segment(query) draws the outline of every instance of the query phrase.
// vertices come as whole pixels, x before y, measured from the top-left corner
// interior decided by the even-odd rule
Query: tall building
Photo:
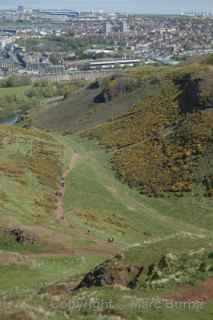
[[[129,26],[127,22],[128,21],[122,21],[121,24],[121,32],[124,33],[128,33],[129,31]]]
[[[112,24],[108,21],[107,21],[104,26],[104,31],[106,35],[110,34],[112,31]]]

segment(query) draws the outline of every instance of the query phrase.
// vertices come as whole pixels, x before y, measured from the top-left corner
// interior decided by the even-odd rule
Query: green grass
[[[23,97],[25,94],[26,90],[27,90],[31,87],[29,86],[17,86],[19,87],[4,88],[0,88],[0,97],[3,97],[12,95],[16,95],[18,97]]]
[[[164,298],[182,290],[176,283],[181,279],[182,283],[193,284],[195,289],[200,281],[212,276],[213,214],[212,201],[195,190],[180,198],[172,195],[158,198],[149,197],[121,182],[112,167],[112,153],[107,153],[94,142],[75,136],[62,136],[56,133],[48,133],[34,129],[29,130],[7,126],[0,126],[0,230],[13,227],[17,227],[35,235],[38,240],[35,245],[18,243],[13,239],[4,235],[0,236],[0,320],[36,320],[40,319],[63,320],[96,320],[156,320],[211,320],[213,313],[213,302],[205,304],[203,311],[185,310],[163,307],[159,310],[152,307],[148,310],[139,310],[137,306],[144,303],[143,299]],[[78,283],[88,272],[107,259],[109,266],[115,268],[115,274],[129,271],[129,267],[144,267],[143,275],[139,279],[138,289],[130,290],[123,286],[96,288],[54,295],[50,294],[51,290]],[[56,194],[60,189],[60,183],[63,173],[71,166],[70,171],[66,178],[64,206],[65,212],[65,222],[60,222],[56,215],[57,198]],[[146,281],[147,271],[153,263],[162,271],[160,280],[181,271],[180,278],[171,281],[162,287],[157,283],[153,285],[151,276]],[[90,309],[87,303],[78,311],[79,299],[86,302],[96,299],[100,301],[111,301],[113,306],[111,310],[102,310]],[[160,259],[169,253],[178,258],[171,268],[161,270],[159,266]],[[23,95],[26,87],[8,89],[0,89],[0,97],[11,95]],[[142,135],[143,127],[138,133],[133,126],[128,129],[130,140]],[[121,146],[127,142],[121,131],[116,131],[116,137],[121,139]],[[199,268],[203,260],[210,268],[203,271]],[[37,295],[41,288],[50,288],[42,295]],[[171,69],[166,69],[165,76],[171,77]],[[112,259],[115,254],[122,251],[123,254]],[[137,72],[132,76],[141,78]],[[113,238],[114,242],[110,243],[108,238]],[[147,126],[151,123],[147,117]],[[148,71],[145,77],[150,76]]]
[[[206,198],[202,196],[195,196],[186,194],[185,196],[180,198],[176,197],[167,198],[151,199],[143,198],[146,203],[160,211],[163,216],[170,218],[181,219],[184,223],[193,225],[201,229],[205,229],[211,232],[213,225],[213,218],[212,199]]]
[[[26,258],[25,263],[21,264],[13,264],[0,266],[0,281],[1,283],[0,294],[5,293],[9,294],[16,290],[19,294],[27,290],[31,291],[35,289],[38,290],[46,286],[52,282],[53,283],[74,277],[77,278],[102,261],[104,259],[96,256],[86,257],[82,256],[76,257],[68,256],[44,257],[44,258],[34,255],[34,256]]]
[[[103,151],[93,142],[74,136],[63,137],[56,134],[49,134],[36,130],[27,130],[2,126],[0,130],[2,141],[6,138],[14,142],[1,144],[0,162],[1,174],[0,203],[0,223],[1,227],[16,226],[23,227],[39,236],[40,240],[38,247],[21,245],[2,239],[0,247],[0,258],[5,255],[5,263],[0,265],[0,293],[14,303],[13,311],[6,302],[6,315],[0,314],[1,319],[11,319],[5,317],[14,312],[34,313],[34,319],[45,318],[54,320],[79,319],[105,319],[95,311],[82,310],[69,312],[70,303],[82,297],[87,298],[93,297],[112,300],[115,305],[113,315],[120,314],[123,319],[158,319],[176,319],[211,320],[212,304],[206,305],[203,313],[161,309],[160,315],[156,310],[143,312],[127,309],[133,302],[144,297],[161,296],[175,291],[176,287],[161,288],[156,291],[138,289],[133,291],[116,288],[106,288],[83,290],[73,295],[52,297],[49,293],[40,298],[36,293],[39,289],[53,283],[68,282],[73,279],[81,279],[84,274],[109,257],[108,251],[112,245],[106,239],[113,237],[115,246],[120,250],[125,250],[125,263],[148,264],[156,261],[166,252],[174,252],[179,254],[203,247],[212,252],[212,204],[209,199],[202,197],[198,199],[190,196],[182,198],[173,197],[157,199],[144,196],[121,182],[117,177],[111,166],[111,154]],[[65,210],[66,224],[59,224],[54,215],[54,209],[45,201],[43,195],[54,194],[58,187],[58,182],[65,167],[69,167],[70,159],[77,154],[78,156],[65,182]],[[34,146],[34,156],[37,161],[37,166],[30,161],[29,152],[30,140]],[[73,256],[67,254],[64,248],[74,250]],[[44,169],[42,164],[38,165],[43,157],[47,164]],[[65,153],[58,152],[62,145]],[[13,256],[12,262],[7,255]],[[55,161],[61,164],[56,167]],[[114,319],[108,315],[106,319]],[[57,169],[50,170],[52,166]]]
[[[5,132],[16,136],[17,144],[4,144],[0,157],[1,179],[0,199],[1,203],[0,213],[2,225],[25,225],[29,229],[38,233],[47,241],[55,233],[55,240],[66,247],[71,245],[77,248],[109,246],[107,239],[113,237],[117,246],[121,248],[125,248],[146,241],[176,234],[184,231],[197,234],[207,234],[211,231],[213,226],[211,202],[208,198],[197,199],[189,197],[179,198],[174,197],[157,199],[141,195],[136,191],[119,181],[110,164],[111,155],[99,149],[95,143],[73,136],[63,138],[57,135],[51,136],[35,130],[34,132],[20,129],[7,128]],[[69,166],[70,159],[77,153],[78,158],[66,180],[65,197],[65,209],[66,225],[58,224],[54,212],[55,208],[54,203],[55,199],[54,194],[58,189],[59,182],[64,166]],[[30,139],[35,142],[35,155],[36,163],[31,161],[27,156],[29,152],[28,148]],[[62,143],[64,147],[64,160],[62,154],[54,153]],[[42,143],[46,150],[43,156],[37,147],[37,143]],[[59,166],[55,162],[62,162]],[[10,212],[6,216],[4,212]],[[57,159],[53,160],[57,154]],[[44,155],[44,160],[40,160]]]
[[[65,206],[67,219],[76,227],[80,227],[86,230],[89,229],[98,237],[105,239],[108,237],[114,237],[116,241],[122,245],[128,245],[143,241],[151,238],[164,236],[184,231],[195,233],[202,233],[206,234],[213,224],[212,215],[211,201],[204,198],[196,200],[196,198],[176,198],[152,199],[146,196],[141,195],[118,180],[110,165],[110,155],[98,150],[95,144],[86,140],[81,140],[77,138],[71,138],[71,146],[74,152],[78,153],[80,158],[67,180],[67,185],[65,197]],[[200,211],[196,216],[196,210]],[[202,217],[203,221],[199,222]]]
[[[84,290],[79,294],[65,297],[60,295],[56,297],[48,295],[40,297],[36,295],[21,295],[20,298],[13,297],[13,307],[11,311],[9,303],[6,299],[4,306],[8,314],[18,314],[18,312],[23,312],[22,320],[29,319],[31,314],[35,320],[39,319],[64,320],[68,319],[71,320],[113,320],[117,318],[127,320],[172,320],[211,320],[213,311],[213,302],[190,305],[185,303],[172,304],[164,300],[166,295],[171,292],[161,290],[153,295],[148,292],[125,291],[118,288],[95,288],[97,289]],[[1,320],[16,319],[14,315],[12,318],[1,317]],[[2,309],[0,314],[3,313],[4,309]]]
[[[4,251],[13,252],[21,252],[19,253],[26,252],[42,252],[42,246],[41,246],[38,244],[33,244],[23,243],[25,244],[19,243],[12,238],[8,236],[4,235],[0,235],[0,250]]]

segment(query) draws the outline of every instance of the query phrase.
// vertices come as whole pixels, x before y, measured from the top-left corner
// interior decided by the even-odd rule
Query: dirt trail
[[[81,158],[80,154],[76,153],[72,156],[72,157],[68,168],[65,170],[62,177],[59,191],[57,193],[57,201],[56,216],[57,220],[64,223],[66,222],[65,218],[64,209],[64,205],[65,187],[65,181],[68,176],[77,163],[80,159]]]

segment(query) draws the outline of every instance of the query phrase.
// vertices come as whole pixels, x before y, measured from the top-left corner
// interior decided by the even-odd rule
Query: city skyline
[[[150,1],[148,4],[147,1],[141,0],[115,0],[117,1],[109,0],[105,2],[98,0],[60,0],[60,7],[58,0],[48,0],[44,1],[40,0],[8,0],[6,4],[4,3],[0,4],[0,8],[14,8],[18,6],[22,5],[29,8],[65,8],[83,11],[93,10],[114,11],[118,11],[134,13],[165,13],[179,13],[183,11],[191,10],[206,11],[213,11],[213,2],[210,0],[188,0],[186,5],[186,2],[182,0],[176,0],[170,1],[166,0]]]

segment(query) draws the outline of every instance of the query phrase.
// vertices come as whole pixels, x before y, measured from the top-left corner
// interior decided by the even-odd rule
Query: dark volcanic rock
[[[105,92],[103,91],[95,97],[94,100],[95,103],[105,103],[107,100],[105,94]]]
[[[189,74],[188,74],[179,79],[176,79],[175,84],[180,88],[181,92],[180,96],[179,97],[179,102],[181,110],[181,112],[186,113],[191,113],[195,111],[201,110],[200,86],[199,85],[201,81],[201,79],[193,79],[191,75]]]
[[[99,81],[94,81],[96,82],[92,82],[91,84],[88,84],[90,85],[86,88],[90,90],[99,89],[100,88],[100,84]]]
[[[112,261],[108,261],[98,266],[92,271],[85,275],[85,276],[78,286],[74,289],[77,290],[83,288],[100,287],[105,286],[109,286],[120,285],[129,288],[133,289],[137,287],[138,280],[144,269],[142,266],[134,265],[122,265],[122,263],[117,263],[117,259],[115,258],[113,264]]]
[[[95,103],[106,103],[107,101],[111,101],[112,99],[112,97],[109,90],[105,89],[103,90],[102,91],[102,92],[95,97],[94,100]]]

